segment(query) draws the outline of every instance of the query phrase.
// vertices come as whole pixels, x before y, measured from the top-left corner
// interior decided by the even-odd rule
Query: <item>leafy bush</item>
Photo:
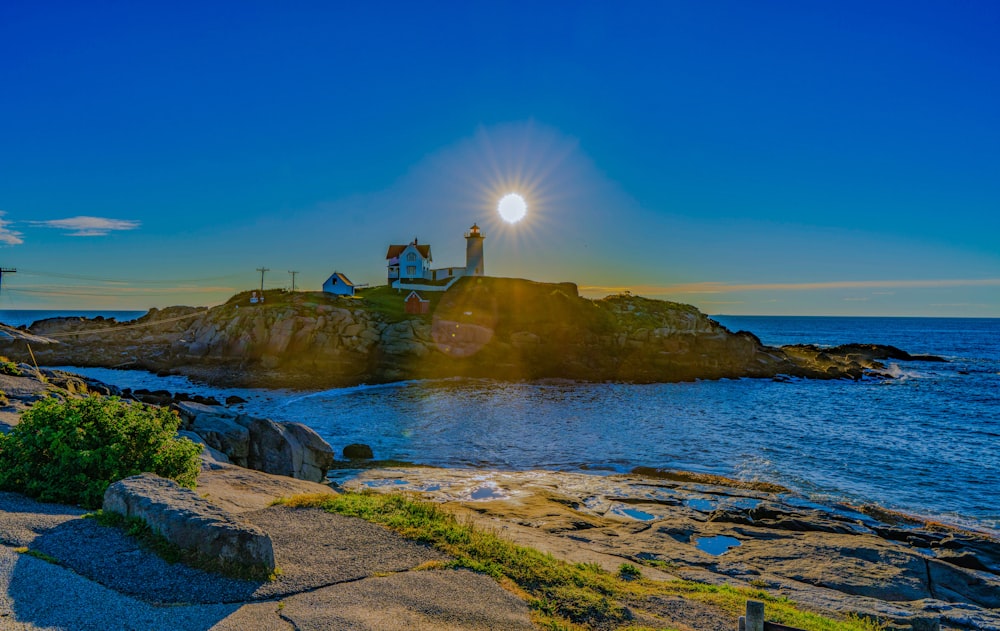
[[[181,485],[193,487],[199,470],[201,446],[187,439],[177,439],[175,435],[180,423],[179,417],[171,411],[109,397],[93,397],[63,401],[44,399],[22,414],[21,422],[0,439],[0,488],[16,491],[46,501],[80,504],[91,509],[102,505],[104,492],[112,482],[148,471],[175,480]]]
[[[13,376],[23,376],[23,372],[21,370],[16,364],[5,357],[0,357],[0,374],[3,374]]]

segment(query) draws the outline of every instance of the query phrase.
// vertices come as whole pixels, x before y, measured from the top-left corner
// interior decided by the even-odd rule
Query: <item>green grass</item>
[[[25,547],[15,548],[15,552],[36,558],[49,563],[58,565],[58,560],[54,557],[43,552]]]
[[[281,573],[280,567],[272,571],[263,565],[245,564],[222,560],[205,555],[193,550],[185,550],[171,543],[153,530],[143,520],[133,517],[128,517],[115,513],[106,513],[101,510],[84,516],[93,519],[103,526],[121,529],[129,536],[134,538],[142,548],[149,550],[170,564],[181,563],[190,567],[236,579],[256,581],[274,581]]]
[[[401,494],[384,494],[369,492],[336,495],[302,495],[275,502],[292,507],[318,507],[331,512],[360,518],[387,526],[405,537],[431,545],[455,558],[450,566],[470,569],[490,575],[507,588],[527,599],[532,608],[534,622],[542,629],[572,631],[594,629],[636,630],[642,628],[631,625],[634,610],[642,610],[644,601],[654,596],[679,596],[706,603],[737,616],[743,614],[748,598],[767,602],[767,619],[811,631],[876,631],[883,628],[870,620],[858,618],[835,620],[798,609],[792,601],[755,589],[710,585],[687,581],[658,582],[642,578],[635,566],[624,564],[615,575],[594,564],[571,564],[531,548],[514,544],[493,533],[461,521],[437,505],[413,500]]]
[[[429,313],[420,315],[409,314],[405,313],[405,299],[412,289],[405,289],[397,290],[385,285],[381,285],[358,290],[356,295],[361,299],[360,304],[382,315],[387,321],[394,322],[417,318],[429,319],[434,312],[444,292],[424,291],[418,291],[421,297],[430,301]]]
[[[234,295],[225,303],[224,308],[231,308],[235,305],[245,308],[271,310],[312,305],[327,305],[354,310],[364,310],[380,316],[386,321],[397,322],[407,319],[421,318],[429,319],[441,298],[442,292],[424,291],[419,293],[425,299],[430,301],[430,314],[417,315],[405,313],[405,299],[411,289],[396,290],[384,285],[380,285],[357,290],[355,297],[340,297],[320,292],[297,292],[293,293],[282,290],[265,290],[265,301],[261,304],[251,305],[250,301],[251,291],[245,291]]]

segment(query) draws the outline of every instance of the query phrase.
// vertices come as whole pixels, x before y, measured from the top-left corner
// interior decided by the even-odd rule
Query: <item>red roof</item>
[[[385,258],[390,259],[398,256],[410,245],[414,245],[413,243],[408,245],[390,245]],[[431,254],[430,245],[424,244],[418,244],[414,246],[425,259],[431,260]]]

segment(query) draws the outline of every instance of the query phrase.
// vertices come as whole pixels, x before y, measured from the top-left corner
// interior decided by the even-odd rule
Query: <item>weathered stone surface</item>
[[[200,415],[225,416],[235,418],[239,414],[220,406],[208,405],[193,401],[186,400],[176,402],[171,406],[185,421],[190,422]]]
[[[293,477],[300,471],[303,457],[301,444],[283,425],[268,419],[255,418],[243,415],[238,417],[235,421],[248,429],[250,438],[247,464],[249,468],[268,473]]]
[[[224,464],[230,464],[231,462],[228,456],[224,453],[215,449],[206,443],[204,439],[198,434],[191,431],[182,430],[177,432],[178,437],[187,438],[193,442],[202,445],[203,449],[199,455],[202,461],[202,470],[207,469],[216,468]]]
[[[909,629],[914,623],[932,625],[939,619],[944,628],[1000,629],[1000,575],[991,569],[1000,549],[1000,541],[964,532],[945,533],[916,523],[906,528],[893,528],[864,513],[842,506],[809,510],[788,499],[786,491],[723,485],[723,479],[687,481],[630,475],[600,476],[563,472],[485,472],[481,470],[403,468],[366,471],[345,487],[421,491],[425,498],[440,502],[514,541],[548,552],[572,562],[596,563],[615,572],[624,558],[635,563],[648,578],[683,578],[711,584],[762,586],[773,594],[786,596],[806,607],[836,613],[862,613],[891,623],[889,629]],[[735,538],[740,544],[718,555],[700,547],[701,542],[720,536]],[[987,571],[954,565],[957,558],[965,566],[987,567]]]
[[[240,466],[247,466],[250,447],[250,432],[246,427],[236,422],[235,418],[229,418],[212,414],[200,414],[189,424],[190,430],[201,436],[208,445],[226,455],[231,462]]]
[[[111,485],[106,492],[103,507],[104,511],[142,519],[151,529],[182,549],[194,550],[208,557],[226,562],[262,566],[273,570],[275,566],[272,542],[269,536],[257,527],[239,522],[232,515],[171,480],[147,473],[122,480]]]
[[[933,596],[939,599],[954,602],[969,602],[982,607],[992,609],[1000,609],[1000,577],[955,566],[936,559],[930,559],[926,564]]]
[[[334,462],[334,451],[312,428],[296,423],[277,423],[271,420],[254,418],[225,408],[189,402],[175,403],[175,408],[188,420],[188,428],[201,437],[200,441],[224,454],[229,462],[263,472],[317,482],[325,481],[326,472]]]
[[[350,459],[372,459],[374,456],[371,447],[365,444],[349,444],[343,448],[343,457]]]
[[[318,482],[323,482],[326,477],[326,472],[334,464],[335,456],[332,447],[309,427],[300,423],[285,423],[285,428],[298,442],[302,450],[301,464],[295,476],[296,478]]]

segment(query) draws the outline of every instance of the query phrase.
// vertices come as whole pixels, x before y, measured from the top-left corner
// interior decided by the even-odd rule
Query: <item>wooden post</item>
[[[46,376],[42,375],[38,367],[37,362],[29,345],[26,341],[26,346],[35,368],[37,376],[42,383],[47,383]]]
[[[748,600],[746,606],[746,631],[764,631],[764,603],[759,601]]]

